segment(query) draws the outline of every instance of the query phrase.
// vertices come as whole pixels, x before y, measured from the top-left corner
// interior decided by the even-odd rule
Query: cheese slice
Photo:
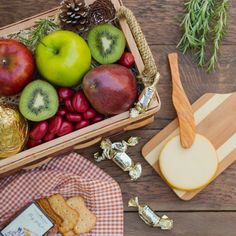
[[[208,139],[198,134],[197,133],[194,143],[190,149],[186,149],[181,146],[180,137],[179,135],[171,139],[163,148],[160,154],[159,159],[159,163],[161,172],[167,183],[173,187],[180,190],[189,191],[195,190],[203,187],[210,183],[214,178],[216,174],[218,167],[219,163],[217,153],[214,147]]]

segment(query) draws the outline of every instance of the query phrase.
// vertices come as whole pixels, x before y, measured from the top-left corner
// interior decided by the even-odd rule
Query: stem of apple
[[[39,43],[40,43],[45,47],[47,47],[45,48],[52,52],[54,53],[52,54],[58,54],[58,51],[51,48],[47,46],[47,45],[40,41]]]
[[[6,58],[3,58],[0,60],[0,64],[3,65],[7,65],[7,59]]]
[[[96,84],[94,83],[93,82],[90,86],[90,89],[95,89],[96,88]]]

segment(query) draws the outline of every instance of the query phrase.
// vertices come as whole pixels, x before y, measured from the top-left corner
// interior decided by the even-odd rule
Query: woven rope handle
[[[153,55],[149,47],[146,39],[137,20],[132,11],[127,8],[123,6],[121,6],[117,12],[117,16],[119,19],[123,17],[125,18],[130,29],[132,33],[138,48],[139,48],[140,53],[144,63],[144,70],[142,73],[142,79],[145,86],[150,86],[157,83],[159,79],[160,76],[158,71],[156,65]]]

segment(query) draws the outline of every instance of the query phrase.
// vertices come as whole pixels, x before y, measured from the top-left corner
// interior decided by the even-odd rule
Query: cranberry
[[[48,130],[48,122],[46,121],[42,121],[40,122],[35,124],[35,125],[32,130],[31,130],[29,135],[31,139],[38,141],[39,140],[43,139],[43,138],[47,132]]]
[[[29,139],[27,145],[28,148],[32,148],[41,144],[42,144],[42,140],[37,140]]]
[[[80,114],[74,113],[69,113],[66,115],[66,119],[71,122],[80,122],[82,120],[82,116]]]
[[[92,123],[96,123],[102,121],[104,118],[104,116],[100,114],[97,114],[92,121]]]
[[[48,132],[43,139],[44,142],[47,142],[53,140],[55,138],[55,134],[53,133]]]
[[[72,103],[73,107],[76,112],[82,113],[86,112],[89,108],[90,107],[86,97],[85,96],[82,91],[80,91],[76,93],[75,94],[73,98]]]
[[[70,133],[73,132],[74,129],[72,124],[71,123],[67,121],[63,121],[59,131],[57,133],[58,136],[62,136]]]
[[[87,120],[83,120],[81,121],[78,123],[77,123],[75,128],[76,130],[81,129],[85,127],[89,126],[90,122]]]
[[[58,109],[57,115],[62,116],[66,115],[67,112],[65,108],[61,107]]]
[[[124,52],[119,61],[118,62],[119,64],[124,66],[128,68],[131,68],[135,61],[134,58],[135,57],[131,54],[133,53],[128,52]]]
[[[85,112],[84,111],[83,116],[85,120],[89,120],[94,118],[96,115],[96,111],[94,109],[90,108]]]
[[[65,107],[66,107],[68,111],[73,112],[75,111],[72,105],[72,103],[70,99],[65,99],[64,103],[65,101]]]
[[[59,103],[62,104],[64,100],[63,99],[59,97]]]
[[[74,91],[70,88],[66,88],[62,87],[57,90],[58,92],[59,99],[60,98],[65,99],[70,98],[74,95]]]
[[[55,116],[49,120],[49,125],[48,129],[50,133],[55,134],[59,131],[62,124],[62,117],[60,116]]]

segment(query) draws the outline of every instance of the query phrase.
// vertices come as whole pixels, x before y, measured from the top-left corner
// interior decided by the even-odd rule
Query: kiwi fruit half
[[[24,89],[21,95],[19,103],[19,107],[20,111],[24,117],[31,121],[35,121],[36,122],[40,121],[45,120],[55,115],[58,109],[59,103],[59,101],[57,93],[55,89],[52,85],[47,82],[40,80],[35,80],[27,85]]]
[[[88,44],[90,48],[93,58],[101,64],[111,64],[119,60],[121,57],[125,49],[126,44],[126,40],[124,35],[123,32],[114,26],[110,24],[102,24],[104,25],[99,25],[92,28],[89,33],[88,36]]]

